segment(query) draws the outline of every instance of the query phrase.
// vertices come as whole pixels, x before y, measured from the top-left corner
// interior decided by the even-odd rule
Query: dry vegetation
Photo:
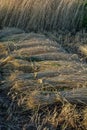
[[[85,25],[87,22],[82,20],[85,20],[84,17],[84,16],[87,10],[86,11],[85,6],[86,0],[82,1],[84,0],[12,0],[14,1],[8,0],[0,0],[0,24],[2,27],[7,26],[12,26],[19,27],[28,31],[31,30],[37,31],[50,30],[60,30],[58,29],[67,30],[75,30],[85,26],[87,25]],[[83,24],[84,22],[84,26]]]
[[[87,34],[84,28],[86,25],[83,26],[84,12],[84,7],[86,0],[83,3],[83,0],[32,0],[0,0],[0,24],[2,29],[0,31],[0,130],[87,130]],[[76,31],[83,27],[83,31],[76,32]]]
[[[55,38],[55,35],[51,35],[49,32],[49,37],[42,34],[29,33],[25,33],[19,29],[9,28],[0,31],[1,36],[0,43],[0,94],[1,92],[0,99],[0,115],[1,113],[0,122],[0,127],[7,130],[8,129],[19,130],[21,129],[26,130],[30,130],[31,127],[35,127],[39,130],[59,130],[57,129],[64,130],[68,129],[70,130],[74,129],[79,130],[85,130],[87,126],[86,120],[87,120],[86,108],[87,104],[87,64],[82,62],[80,58],[79,58],[77,54],[70,54],[65,51],[61,46],[62,45],[62,41],[58,43]],[[67,45],[70,45],[69,40]],[[55,40],[51,40],[54,38]],[[66,43],[66,39],[65,41],[64,43]]]

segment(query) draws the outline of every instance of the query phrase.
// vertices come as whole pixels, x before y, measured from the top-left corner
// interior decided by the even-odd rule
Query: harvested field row
[[[25,33],[16,29],[11,29],[12,31],[10,33],[9,29],[5,29],[0,31],[1,35],[3,33],[0,39],[0,128],[5,130],[10,129],[15,130],[27,130],[27,128],[30,130],[30,126],[34,127],[35,126],[37,130],[41,130],[49,128],[49,130],[58,130],[58,129],[62,130],[62,127],[59,126],[65,123],[62,123],[67,121],[66,128],[70,130],[70,129],[81,130],[85,130],[87,126],[86,119],[87,121],[87,114],[86,116],[87,108],[87,64],[80,61],[80,59],[77,54],[70,54],[65,51],[60,45],[61,44],[51,39],[44,35],[32,33],[28,34]],[[19,37],[22,36],[22,39]],[[5,35],[4,33],[5,30]]]

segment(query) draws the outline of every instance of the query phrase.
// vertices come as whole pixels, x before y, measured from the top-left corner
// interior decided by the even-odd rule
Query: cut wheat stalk
[[[63,91],[57,92],[58,91],[53,92],[47,91],[39,91],[37,90],[32,92],[27,100],[27,104],[29,108],[34,108],[40,106],[48,105],[53,104],[58,102],[65,103],[63,102],[68,102],[74,104],[83,104],[87,105],[87,88],[79,88],[81,89],[77,89],[70,91],[72,90],[67,91]]]
[[[0,64],[0,68],[1,67],[5,65],[15,57],[9,56],[3,60],[2,61]]]

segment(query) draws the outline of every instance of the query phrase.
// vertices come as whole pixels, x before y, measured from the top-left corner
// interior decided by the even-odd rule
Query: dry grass
[[[0,58],[4,58],[3,57],[8,55],[8,51],[7,51],[5,46],[1,44],[0,45]]]
[[[86,107],[83,112],[83,116],[84,118],[83,123],[86,128],[87,128],[87,107]]]
[[[84,8],[84,4],[83,0],[63,0],[18,0],[20,1],[15,0],[13,1],[9,0],[5,1],[6,0],[0,0],[0,20],[1,26],[13,26],[21,28],[27,30],[27,31],[32,30],[36,31],[51,30],[57,30],[61,29],[63,30],[67,29],[69,30],[76,29],[80,27],[82,27],[83,18]]]
[[[85,56],[87,59],[87,45],[84,45],[79,47],[79,52],[80,50],[81,55]]]
[[[79,32],[74,34],[76,30],[82,29],[83,25],[84,13],[84,6],[86,1],[80,0],[0,0],[0,27],[3,28],[0,32],[0,95],[0,129],[9,130],[31,130],[31,128],[39,130],[87,130],[87,65],[85,62],[83,63],[81,58],[86,59],[87,57],[87,32]],[[26,30],[28,32],[35,31],[41,33],[26,33],[22,30]],[[64,48],[71,53],[71,54],[67,53]],[[73,55],[71,52],[75,53]]]
[[[78,130],[85,130],[87,125],[86,116],[87,116],[86,112],[87,100],[87,64],[81,62],[76,54],[69,54],[63,50],[59,44],[51,37],[51,39],[46,37],[45,35],[32,33],[28,34],[25,33],[15,34],[12,28],[13,34],[9,33],[9,29],[7,29],[3,38],[5,41],[1,42],[0,46],[1,52],[0,54],[4,56],[0,60],[0,93],[1,91],[0,100],[0,111],[1,115],[0,122],[0,127],[6,130],[9,129],[25,130],[29,129],[30,130],[31,126],[37,128],[37,130],[58,130],[56,129],[64,130],[68,129],[69,130],[73,129]],[[37,59],[31,60],[32,55],[34,59],[36,56],[42,58],[37,61]],[[21,34],[23,39],[18,38]],[[56,54],[54,56],[52,52]],[[43,62],[42,57],[44,57]],[[26,57],[23,55],[26,54]],[[10,36],[7,34],[11,34]],[[13,40],[17,38],[17,40]],[[8,41],[6,42],[6,38]],[[43,50],[45,51],[43,54]],[[51,59],[50,61],[47,59]],[[40,51],[40,53],[37,52]]]

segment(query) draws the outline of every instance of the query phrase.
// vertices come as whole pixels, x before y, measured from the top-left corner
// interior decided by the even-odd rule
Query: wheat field
[[[87,12],[87,0],[0,0],[0,130],[87,130]]]
[[[23,29],[27,31],[32,31],[30,30],[37,31],[41,31],[45,30],[50,31],[62,29],[60,30],[77,30],[86,25],[83,25],[84,15],[85,15],[87,10],[85,4],[86,6],[86,0],[85,1],[81,0],[0,0],[0,23],[2,27],[7,26],[18,27]],[[86,16],[87,18],[87,15]]]

